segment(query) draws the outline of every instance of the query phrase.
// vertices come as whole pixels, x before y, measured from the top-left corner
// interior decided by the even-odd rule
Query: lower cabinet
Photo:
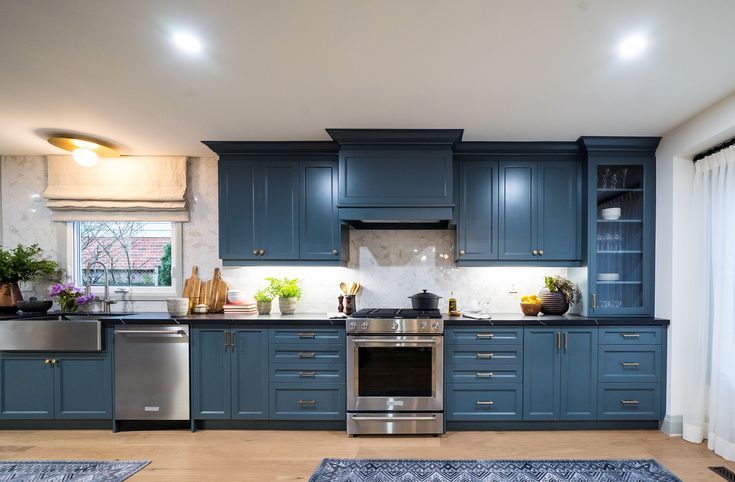
[[[191,354],[192,418],[196,420],[221,419],[262,420],[345,420],[345,351],[344,329],[340,330],[303,326],[296,330],[262,327],[241,327],[237,325],[208,325],[192,327]],[[289,343],[277,343],[285,339]]]
[[[0,353],[0,419],[112,419],[112,364],[109,352],[99,353]]]
[[[597,418],[597,340],[598,332],[596,327],[577,328],[573,327],[547,328],[527,327],[524,334],[524,406],[523,415],[525,420],[593,420]]]
[[[192,418],[197,419],[245,419],[256,420],[268,418],[268,329],[264,327],[246,328],[223,326],[192,328],[191,349]]]
[[[448,384],[445,400],[446,417],[448,421],[495,420],[522,420],[522,397],[523,393],[521,384],[511,384],[499,383],[494,385],[482,386],[475,384]]]

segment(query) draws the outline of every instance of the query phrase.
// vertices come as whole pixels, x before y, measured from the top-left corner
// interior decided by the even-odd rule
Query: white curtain
[[[685,365],[688,369],[683,424],[683,438],[698,444],[707,438],[709,448],[719,455],[729,460],[735,460],[735,145],[697,161],[693,197],[693,214],[692,224],[696,251],[690,254],[694,257],[695,274],[691,280],[691,300],[697,305],[696,320],[688,320],[689,330],[687,340],[691,347]]]

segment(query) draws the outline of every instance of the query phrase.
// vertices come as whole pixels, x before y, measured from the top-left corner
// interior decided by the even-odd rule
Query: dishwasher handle
[[[178,335],[185,336],[188,334],[186,330],[181,329],[177,330],[114,330],[114,334],[129,335]]]

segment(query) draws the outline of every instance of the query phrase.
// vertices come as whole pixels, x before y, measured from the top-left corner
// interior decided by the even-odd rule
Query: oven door
[[[347,411],[443,411],[443,336],[353,335],[349,335],[347,339]]]

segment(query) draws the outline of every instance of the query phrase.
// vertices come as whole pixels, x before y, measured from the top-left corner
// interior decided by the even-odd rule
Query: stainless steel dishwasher
[[[115,343],[115,416],[116,420],[190,420],[189,391],[189,325],[116,325],[114,329]]]

